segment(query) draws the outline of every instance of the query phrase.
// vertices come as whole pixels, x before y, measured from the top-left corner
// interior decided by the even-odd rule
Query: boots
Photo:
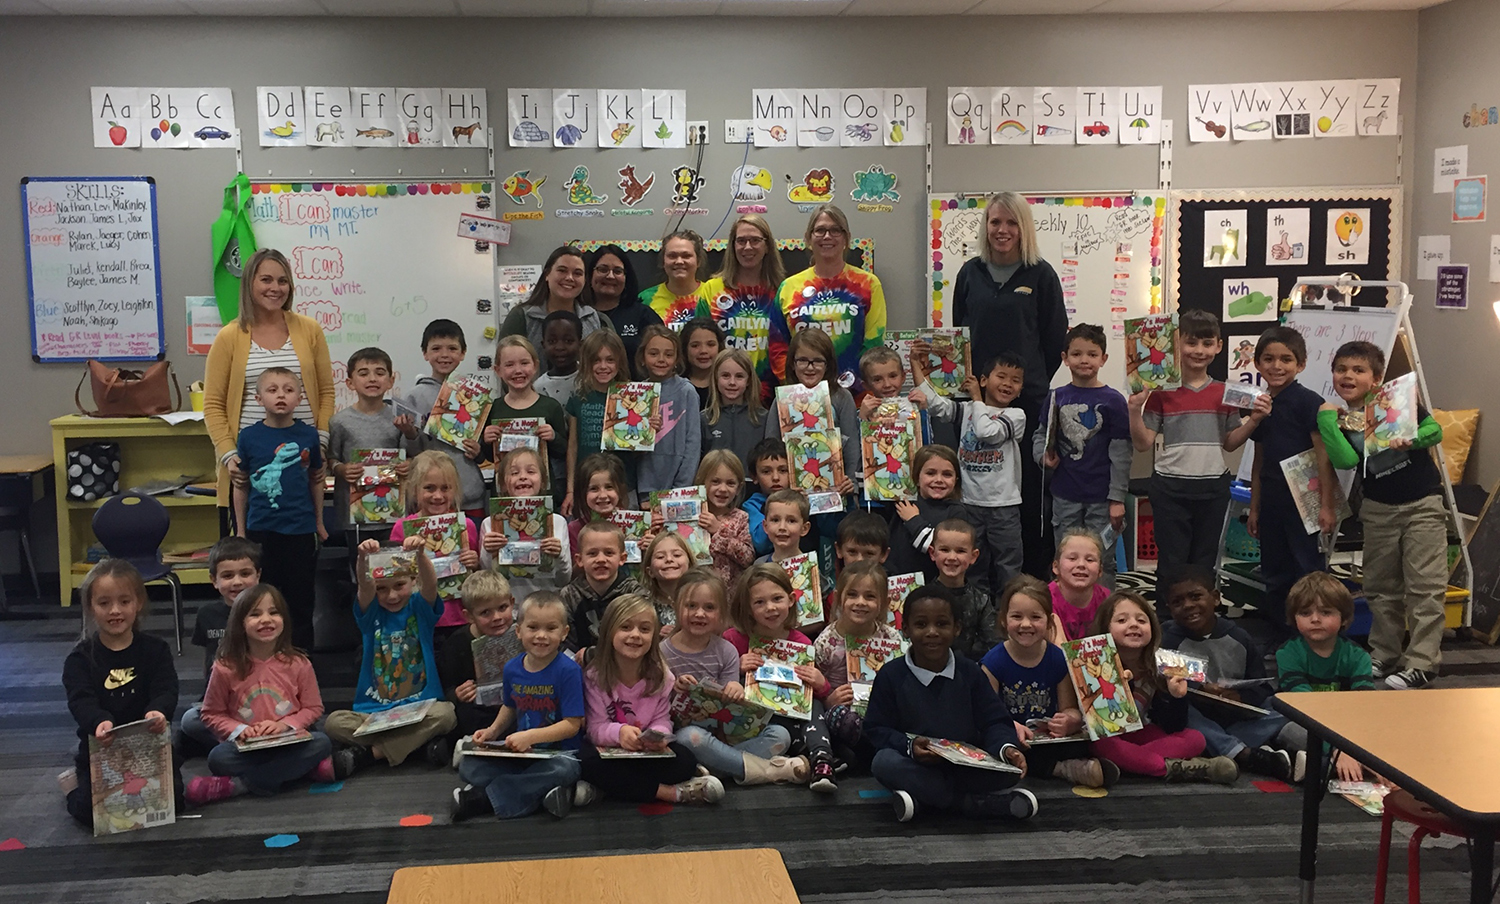
[[[1233,784],[1238,777],[1239,771],[1234,761],[1227,757],[1198,757],[1186,759],[1166,759],[1166,782],[1206,782],[1224,784]]]
[[[741,785],[755,785],[771,783],[784,783],[801,784],[807,782],[810,772],[810,764],[806,757],[795,757],[775,756],[768,760],[747,753],[742,755],[744,763],[744,777],[737,782]]]

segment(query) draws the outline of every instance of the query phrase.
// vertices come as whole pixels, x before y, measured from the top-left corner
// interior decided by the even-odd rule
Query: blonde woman
[[[776,294],[787,275],[776,242],[767,221],[758,214],[740,216],[731,227],[729,243],[720,271],[703,285],[701,292],[704,298],[697,315],[713,318],[725,335],[727,348],[740,350],[748,355],[761,387],[761,401],[768,405],[777,384],[776,374],[784,374],[789,330]]]

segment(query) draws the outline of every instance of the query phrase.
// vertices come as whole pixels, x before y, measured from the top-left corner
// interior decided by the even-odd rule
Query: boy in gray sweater
[[[393,364],[388,354],[377,347],[366,347],[354,352],[347,364],[346,384],[357,396],[354,404],[335,413],[329,424],[329,466],[335,480],[334,508],[335,524],[339,529],[356,529],[349,516],[350,490],[362,472],[361,467],[350,462],[357,450],[386,449],[412,449],[412,443],[404,438],[396,423],[396,412],[393,404],[384,398],[394,384]],[[396,477],[405,482],[410,463],[404,460],[395,465]],[[383,540],[376,524],[366,535]],[[388,534],[389,524],[383,532]]]
[[[409,455],[430,449],[441,449],[452,458],[460,478],[461,507],[465,515],[477,523],[487,516],[488,487],[475,460],[479,455],[479,448],[475,446],[472,453],[454,447],[426,435],[422,428],[436,401],[442,383],[452,375],[466,355],[466,343],[462,329],[455,321],[439,318],[427,324],[422,337],[423,356],[432,369],[431,375],[418,378],[403,404],[415,412],[415,423],[403,421],[402,432],[412,443]]]

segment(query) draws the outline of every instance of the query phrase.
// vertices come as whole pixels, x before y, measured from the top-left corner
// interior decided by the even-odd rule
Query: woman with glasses
[[[598,329],[611,329],[611,323],[587,303],[584,256],[582,251],[575,246],[565,245],[557,248],[549,255],[542,271],[542,279],[537,282],[528,298],[513,308],[501,325],[500,338],[517,335],[526,337],[536,350],[543,347],[544,330],[543,323],[550,313],[565,310],[577,315],[581,324],[581,339]]]
[[[700,304],[698,316],[707,316],[716,322],[725,335],[726,347],[743,350],[749,356],[760,382],[762,402],[768,403],[778,382],[777,374],[785,374],[788,336],[787,324],[777,297],[777,291],[785,278],[785,269],[768,223],[758,214],[740,216],[730,229],[730,244],[718,274],[703,285],[701,293],[706,300]]]
[[[704,298],[702,277],[707,261],[703,237],[693,230],[680,230],[669,235],[663,240],[660,261],[666,278],[664,282],[641,291],[639,299],[651,307],[664,324],[676,331],[696,316]]]
[[[594,308],[609,320],[625,346],[628,362],[634,361],[641,337],[647,327],[662,324],[661,318],[646,304],[641,301],[637,277],[625,251],[617,245],[607,243],[595,250],[588,259],[588,279]]]
[[[791,332],[814,326],[823,329],[832,338],[837,358],[837,383],[858,397],[863,390],[859,374],[859,358],[864,351],[882,344],[886,323],[886,307],[880,280],[870,272],[846,263],[845,254],[849,248],[850,234],[848,219],[838,207],[824,203],[815,209],[808,222],[804,239],[811,254],[812,266],[786,279],[779,293],[780,306]],[[793,374],[778,372],[777,377],[783,381],[795,379]]]
[[[1034,222],[1027,200],[1014,192],[994,194],[985,209],[984,238],[977,257],[965,262],[954,280],[953,325],[970,327],[973,364],[984,368],[1004,350],[1022,357],[1025,366],[1023,389],[1014,404],[1025,412],[1028,427],[1020,448],[1030,450],[1052,378],[1060,366],[1068,324],[1059,278],[1051,265],[1040,257]],[[1048,575],[1052,556],[1050,531],[1043,529],[1043,486],[1041,469],[1029,454],[1021,455],[1024,570],[1037,576]]]

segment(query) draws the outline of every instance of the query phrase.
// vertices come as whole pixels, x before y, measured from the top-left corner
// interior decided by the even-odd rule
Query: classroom
[[[1018,901],[1381,901],[1406,879],[1431,901],[1493,901],[1500,799],[1489,776],[1500,713],[1500,444],[1484,436],[1500,312],[1500,230],[1487,223],[1487,169],[1500,166],[1498,4],[1479,0],[0,0],[0,290],[17,309],[0,347],[0,731],[0,901]]]

